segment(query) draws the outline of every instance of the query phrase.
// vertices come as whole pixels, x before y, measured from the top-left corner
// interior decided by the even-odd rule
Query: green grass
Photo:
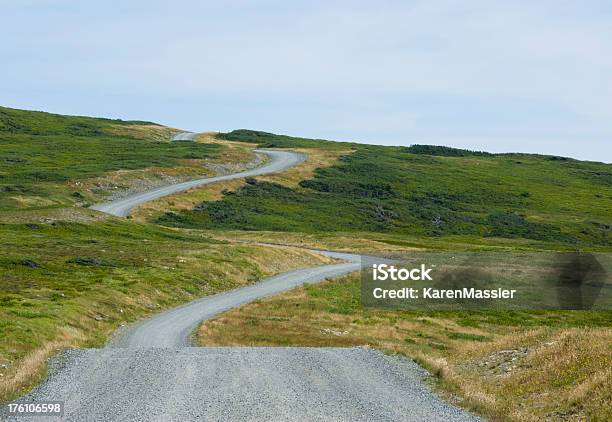
[[[542,246],[563,245],[567,248],[612,247],[612,165],[566,159],[559,157],[518,154],[497,155],[440,147],[390,147],[352,144],[356,152],[341,157],[337,165],[317,170],[314,179],[301,181],[299,188],[293,189],[275,183],[253,181],[233,192],[227,192],[223,200],[199,204],[194,210],[163,215],[159,220],[161,224],[181,227],[304,232],[375,232],[409,236],[434,237],[465,236],[475,239],[487,238],[528,239],[542,242]],[[309,140],[249,131],[236,131],[220,135],[222,139],[257,141],[261,146],[331,148],[347,145],[318,140]]]
[[[95,308],[85,309],[83,301],[87,296],[102,300],[101,307],[108,307],[118,298],[110,292],[120,295],[134,293],[146,286],[168,293],[172,291],[183,297],[185,287],[201,286],[204,282],[199,274],[191,274],[188,278],[184,272],[170,269],[177,265],[176,255],[171,256],[165,252],[170,245],[177,252],[195,250],[205,251],[216,243],[200,236],[187,236],[152,226],[131,224],[127,222],[112,222],[89,225],[75,223],[57,222],[52,224],[0,224],[0,246],[4,252],[0,260],[0,336],[3,340],[0,344],[0,358],[18,359],[31,349],[30,344],[53,339],[62,323],[77,324],[80,317],[96,312]],[[103,292],[108,293],[108,298],[103,298]]]
[[[175,143],[167,142],[173,130],[151,123],[56,115],[47,113],[18,110],[0,107],[0,208],[4,210],[15,209],[60,207],[71,206],[91,195],[70,187],[69,182],[81,181],[118,170],[141,169],[154,166],[169,167],[180,165],[182,160],[207,158],[215,156],[220,149],[218,145],[187,142]],[[20,201],[16,198],[26,198]]]
[[[0,251],[0,357],[0,401],[19,395],[41,378],[47,357],[64,347],[81,347],[102,345],[120,324],[136,320],[159,310],[203,296],[250,283],[274,272],[322,262],[322,258],[313,255],[252,245],[230,244],[213,240],[198,233],[187,233],[154,225],[101,216],[79,208],[105,197],[109,190],[128,186],[132,177],[146,181],[161,174],[173,177],[189,177],[207,172],[204,159],[224,157],[243,157],[244,153],[218,144],[189,142],[169,142],[174,129],[147,122],[114,120],[59,115],[0,107]]]

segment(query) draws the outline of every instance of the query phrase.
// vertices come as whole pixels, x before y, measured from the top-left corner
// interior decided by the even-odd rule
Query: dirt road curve
[[[259,298],[265,297],[277,294],[305,283],[319,282],[327,278],[337,277],[360,269],[360,255],[322,251],[317,251],[322,254],[347,261],[342,263],[295,270],[271,277],[252,285],[204,298],[156,315],[119,333],[108,346],[115,347],[149,348],[156,347],[169,347],[176,348],[190,345],[189,336],[201,321],[209,319],[222,312]]]
[[[192,180],[176,184],[161,187],[153,189],[140,193],[131,195],[121,199],[94,205],[90,208],[117,216],[124,217],[128,216],[131,209],[138,205],[195,187],[223,181],[246,177],[251,177],[271,173],[279,172],[292,167],[304,161],[305,157],[303,154],[287,151],[256,150],[256,152],[264,154],[268,156],[270,160],[262,166],[253,169],[231,174],[213,177]]]

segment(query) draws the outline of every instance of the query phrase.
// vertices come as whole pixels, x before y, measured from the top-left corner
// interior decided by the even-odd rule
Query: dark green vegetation
[[[277,184],[252,180],[234,192],[227,192],[221,201],[201,203],[194,210],[163,215],[159,223],[181,227],[312,232],[376,232],[425,237],[460,236],[530,239],[542,242],[542,246],[561,245],[568,248],[612,247],[612,165],[547,156],[519,154],[491,154],[441,147],[415,146],[407,148],[335,143],[318,140],[310,140],[250,131],[236,131],[219,136],[223,139],[256,141],[260,146],[333,148],[350,146],[356,151],[343,157],[332,167],[317,170],[314,178],[302,181],[298,190]]]
[[[405,148],[405,151],[410,153],[437,156],[461,157],[470,156],[492,156],[493,154],[485,152],[479,151],[473,151],[442,146],[422,145],[415,144],[409,147]]]
[[[344,149],[356,146],[359,144],[344,142],[332,142],[327,140],[317,139],[312,139],[282,135],[278,135],[259,131],[241,129],[226,133],[219,133],[216,137],[223,140],[243,142],[256,143],[263,148],[310,148],[333,149]]]
[[[71,206],[88,198],[88,194],[69,187],[67,183],[94,177],[120,169],[140,169],[153,166],[170,167],[180,164],[180,160],[205,158],[215,155],[219,146],[188,142],[176,143],[167,142],[173,130],[151,123],[56,115],[47,113],[18,110],[0,107],[0,209],[12,209],[60,207]]]

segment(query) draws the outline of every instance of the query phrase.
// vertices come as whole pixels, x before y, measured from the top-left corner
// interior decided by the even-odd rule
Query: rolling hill
[[[580,161],[562,157],[521,154],[492,154],[442,147],[416,145],[409,147],[396,147],[350,144],[290,137],[259,132],[240,130],[218,135],[219,139],[255,142],[262,147],[320,149],[349,148],[354,152],[340,156],[335,165],[317,170],[313,178],[300,181],[298,187],[292,188],[280,184],[252,179],[238,189],[227,191],[221,200],[202,202],[192,209],[166,213],[157,220],[161,224],[178,227],[302,232],[374,232],[408,236],[446,238],[471,242],[484,238],[502,238],[526,241],[543,248],[596,248],[612,246],[612,164]]]

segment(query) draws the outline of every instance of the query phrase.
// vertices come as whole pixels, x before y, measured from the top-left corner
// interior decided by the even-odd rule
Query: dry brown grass
[[[334,250],[339,251],[355,252],[363,254],[382,254],[429,250],[433,249],[438,250],[468,251],[485,249],[492,250],[509,250],[508,246],[503,242],[494,243],[485,239],[480,243],[466,243],[465,239],[416,237],[412,238],[391,233],[361,232],[326,232],[309,233],[276,231],[202,230],[208,235],[215,238],[232,240],[237,239],[250,242],[275,243],[280,243],[293,246]]]
[[[202,324],[198,332],[198,343],[203,346],[351,346],[364,345],[410,356],[438,377],[440,392],[450,400],[494,420],[523,421],[550,420],[612,420],[612,328],[560,328],[542,327],[528,328],[483,324],[478,327],[465,327],[450,315],[445,317],[389,311],[365,310],[353,304],[345,291],[356,282],[348,277],[317,286],[301,288],[230,311]],[[451,333],[461,333],[465,338],[454,338]]]
[[[154,201],[143,204],[135,208],[131,214],[133,219],[137,221],[153,221],[162,214],[168,211],[191,209],[203,201],[212,201],[220,199],[223,197],[222,191],[225,189],[232,190],[239,188],[245,181],[237,179],[235,180],[221,182],[192,189],[176,194],[167,196]]]
[[[305,161],[299,165],[282,172],[282,173],[259,176],[256,178],[259,180],[271,182],[294,188],[298,187],[298,183],[303,180],[307,180],[313,178],[316,169],[333,166],[337,161],[340,156],[350,154],[353,150],[339,150],[331,151],[316,149],[293,149],[291,150],[305,154],[307,157]]]
[[[195,140],[196,142],[205,143],[217,144],[223,147],[219,156],[216,161],[221,163],[242,162],[251,161],[254,155],[253,150],[258,147],[254,144],[219,140],[215,136],[217,132],[203,132]]]
[[[2,374],[0,386],[0,401],[13,397],[19,392],[27,391],[30,386],[40,381],[44,375],[48,360],[52,356],[63,350],[71,347],[75,347],[87,338],[82,331],[72,327],[67,326],[61,328],[60,333],[56,340],[44,343],[42,346],[34,350],[27,355],[13,368],[6,373]]]
[[[223,240],[233,240],[237,239],[248,242],[277,243],[299,247],[306,247],[310,248],[352,252],[357,251],[364,254],[371,253],[387,253],[423,250],[423,248],[389,244],[382,241],[376,238],[383,238],[385,235],[368,233],[311,233],[289,232],[254,231],[240,231],[236,230],[230,231],[212,231],[204,231],[211,237]]]
[[[461,350],[444,358],[434,358],[422,354],[417,357],[427,368],[440,373],[442,380],[462,395],[466,405],[494,418],[516,421],[557,420],[609,420],[612,416],[610,405],[612,401],[612,385],[610,348],[612,344],[612,330],[608,328],[569,328],[556,330],[548,329],[533,329],[501,337],[495,341],[480,348],[472,347]]]
[[[208,160],[182,160],[179,167],[150,167],[142,169],[130,170],[119,170],[107,173],[102,176],[81,181],[73,181],[67,182],[67,186],[73,190],[86,191],[92,196],[102,199],[107,195],[119,192],[143,191],[149,189],[159,186],[178,183],[195,178],[211,176],[213,172],[205,166]]]
[[[14,201],[18,207],[22,208],[43,207],[47,207],[52,206],[57,204],[57,202],[51,199],[38,196],[32,196],[17,195],[9,197]]]
[[[133,138],[160,141],[170,141],[173,136],[181,131],[177,129],[164,126],[152,125],[129,125],[117,124],[111,126],[110,133],[115,136],[121,137],[123,136]]]

